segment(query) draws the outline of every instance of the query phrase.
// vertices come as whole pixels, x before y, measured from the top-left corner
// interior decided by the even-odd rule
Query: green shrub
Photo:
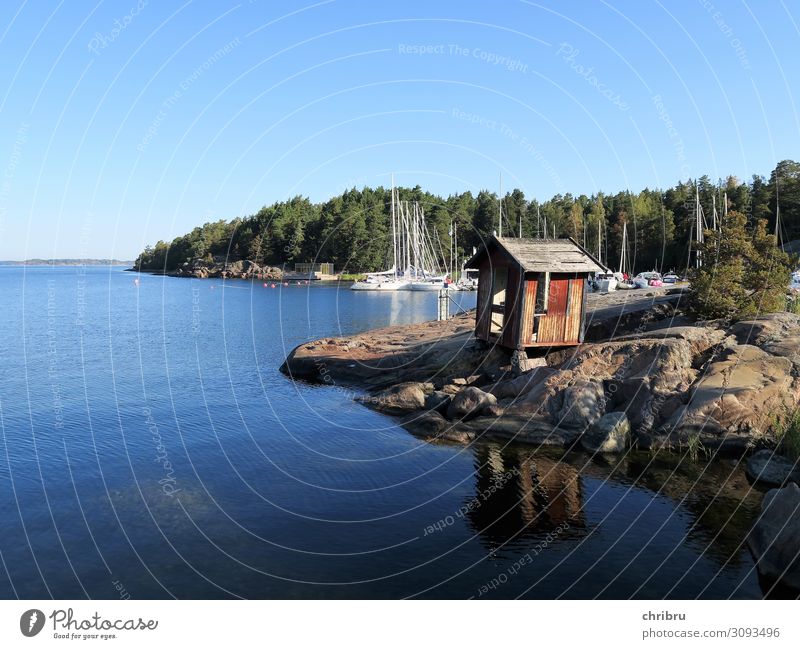
[[[791,410],[787,408],[786,412],[783,417],[777,416],[772,429],[778,440],[778,451],[782,454],[794,460],[800,459],[800,409]]]

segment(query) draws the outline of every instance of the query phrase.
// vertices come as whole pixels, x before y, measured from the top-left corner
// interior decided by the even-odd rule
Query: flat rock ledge
[[[779,424],[800,406],[800,316],[787,313],[768,314],[729,326],[717,322],[690,323],[676,311],[675,304],[665,300],[635,314],[626,312],[626,328],[610,327],[616,336],[575,347],[529,353],[532,362],[512,364],[509,352],[473,338],[474,314],[464,314],[447,321],[384,328],[349,337],[325,339],[301,345],[292,351],[280,370],[293,378],[336,386],[353,386],[367,392],[359,399],[367,406],[399,418],[405,429],[427,440],[469,443],[483,437],[502,438],[536,445],[579,446],[593,453],[623,452],[628,447],[738,453],[777,447]],[[764,471],[749,471],[751,479],[766,482]]]

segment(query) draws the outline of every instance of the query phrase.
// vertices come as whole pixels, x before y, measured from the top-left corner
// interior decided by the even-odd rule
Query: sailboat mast
[[[776,166],[775,174],[776,198],[776,210],[775,237],[776,245],[780,244],[782,250],[784,248],[782,238],[780,232],[780,209],[779,186],[778,170]]]
[[[712,195],[712,228],[715,232],[717,229],[717,218],[716,199],[716,195]]]
[[[540,207],[537,200],[537,227],[536,231],[537,235],[537,238],[541,238],[542,234],[541,230],[540,215]]]
[[[499,211],[499,229],[498,227],[499,236],[501,239],[503,235],[502,232],[502,222],[503,218],[502,209],[502,174],[500,174],[499,183],[498,205]]]
[[[391,216],[392,236],[393,258],[393,264],[395,280],[397,279],[398,273],[398,244],[396,223],[395,202],[395,195],[394,176],[392,172],[391,179]]]
[[[602,264],[601,243],[602,240],[601,235],[601,220],[598,220],[598,259]]]
[[[699,268],[702,266],[702,254],[700,248],[700,244],[702,244],[704,239],[703,228],[703,219],[702,208],[700,204],[699,193],[699,183],[696,181],[696,241],[697,245],[696,256],[696,267]]]
[[[453,272],[453,223],[451,218],[449,233],[449,247],[448,270],[448,275],[452,278]]]
[[[453,238],[454,259],[453,268],[453,273],[457,272],[459,271],[458,260],[457,230],[457,222],[454,223]],[[459,273],[459,280],[460,278],[460,271]],[[450,279],[453,279],[452,275]]]

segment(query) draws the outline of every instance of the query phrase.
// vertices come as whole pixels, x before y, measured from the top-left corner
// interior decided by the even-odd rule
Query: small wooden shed
[[[563,346],[580,344],[584,338],[587,288],[587,280],[591,272],[608,272],[605,266],[571,238],[564,239],[501,238],[494,236],[465,264],[479,270],[475,334],[477,338],[516,350],[539,346]]]

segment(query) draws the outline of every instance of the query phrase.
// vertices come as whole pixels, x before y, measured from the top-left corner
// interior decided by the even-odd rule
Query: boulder
[[[765,495],[760,514],[748,538],[748,544],[756,563],[760,576],[770,583],[776,583],[800,593],[800,488],[793,482],[783,488],[771,490]]]
[[[518,397],[504,399],[506,414],[533,417],[556,417],[561,410],[564,402],[564,392],[575,378],[572,372],[568,370],[549,370],[539,369],[536,374],[541,376],[544,380],[532,380],[531,386]]]
[[[560,427],[585,429],[597,422],[605,414],[606,400],[602,382],[594,380],[587,380],[579,379],[564,389],[562,393],[563,403],[557,414],[550,417],[553,423]]]
[[[795,462],[768,449],[764,449],[757,452],[749,458],[746,464],[746,474],[752,481],[771,486],[782,486],[788,482],[800,483],[800,463]]]
[[[506,413],[506,406],[498,402],[497,404],[489,405],[482,409],[481,414],[486,417],[490,417],[497,418],[504,416]]]
[[[582,346],[578,351],[565,361],[562,367],[573,371],[584,378],[617,381],[633,377],[647,378],[662,391],[672,391],[689,385],[696,378],[696,372],[692,368],[694,347],[689,341],[681,338],[652,338],[648,337]]]
[[[403,414],[408,412],[422,409],[426,407],[426,392],[427,384],[415,382],[405,382],[366,396],[358,397],[358,401],[376,410],[390,414]]]
[[[624,412],[611,412],[602,416],[599,421],[583,434],[580,439],[582,447],[591,453],[611,453],[624,452],[628,444],[630,436],[630,425],[627,416]]]
[[[445,414],[450,403],[451,399],[451,395],[442,391],[435,391],[425,396],[424,406],[426,410],[435,411],[443,415]]]
[[[493,438],[509,439],[517,442],[542,446],[569,447],[576,442],[579,434],[576,430],[555,426],[548,418],[540,416],[523,416],[507,413],[500,417],[492,417],[482,415],[468,421],[458,422],[457,426],[460,430],[472,432],[475,437],[483,436]]]
[[[563,352],[561,367],[572,371],[576,378],[591,381],[604,381],[607,386],[607,395],[611,408],[626,408],[633,431],[648,430],[659,420],[660,407],[668,399],[685,393],[696,379],[698,373],[693,364],[696,351],[717,338],[710,335],[705,337],[684,331],[678,331],[674,337],[646,338],[636,338],[582,346],[571,353]],[[559,359],[554,356],[548,360],[555,363]]]
[[[442,387],[440,391],[448,395],[452,396],[456,394],[462,390],[464,386],[453,383],[447,383]]]
[[[547,367],[538,367],[516,378],[501,381],[492,386],[488,391],[499,399],[520,397],[526,394],[539,384],[557,372],[558,370]]]
[[[676,409],[661,428],[661,433],[669,436],[673,442],[682,442],[695,434],[705,446],[734,448],[743,450],[757,441],[776,441],[772,432],[776,416],[796,407],[798,394],[792,371],[792,362],[786,358],[772,355],[754,345],[736,345],[725,350],[707,365],[702,375],[693,387],[687,404]]]
[[[485,392],[477,387],[469,386],[454,395],[447,409],[447,417],[450,419],[465,419],[478,414],[486,407],[497,403],[497,398],[493,395]]]
[[[476,436],[475,432],[459,426],[458,422],[451,422],[445,419],[442,415],[435,411],[428,411],[408,416],[402,423],[403,427],[412,434],[428,441],[446,441],[464,444],[471,442]]]

